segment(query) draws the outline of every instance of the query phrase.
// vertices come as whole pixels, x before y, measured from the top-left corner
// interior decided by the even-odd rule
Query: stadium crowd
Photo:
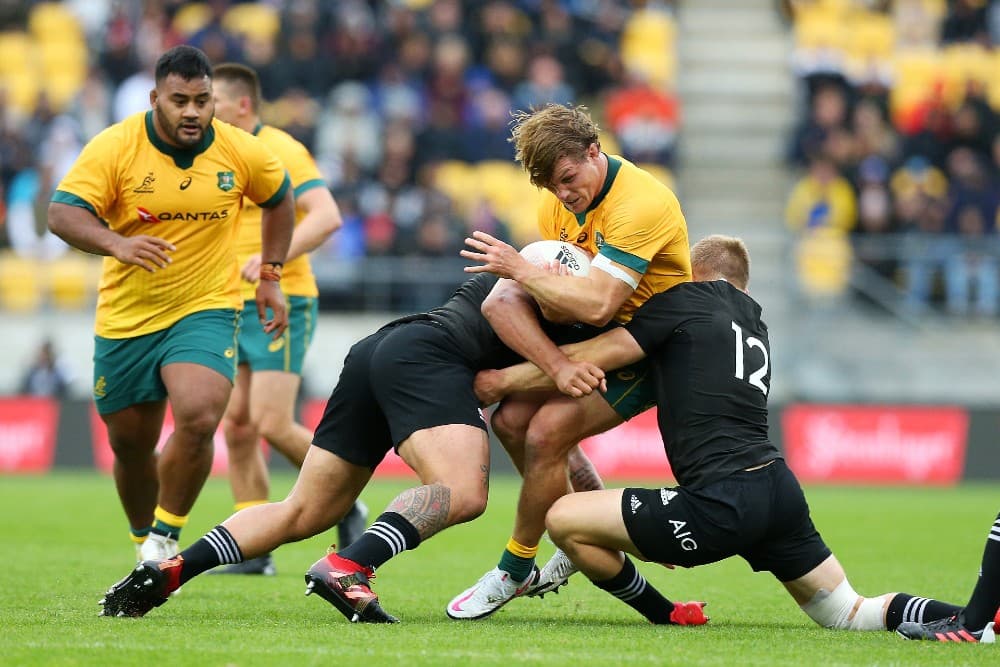
[[[668,179],[678,119],[678,104],[671,91],[673,25],[670,2],[488,0],[483,2],[354,0],[333,3],[310,0],[259,2],[212,0],[208,2],[71,0],[64,2],[0,3],[0,55],[26,48],[41,54],[41,78],[14,76],[16,58],[0,66],[5,95],[0,100],[0,176],[7,205],[3,236],[19,256],[47,259],[67,253],[65,245],[44,230],[44,206],[54,185],[90,136],[131,113],[148,108],[152,65],[160,52],[181,42],[202,48],[213,62],[233,61],[247,64],[259,71],[266,105],[262,117],[302,141],[314,154],[343,213],[344,225],[313,263],[322,279],[324,267],[349,280],[353,261],[362,258],[455,258],[469,230],[480,229],[521,244],[534,239],[534,191],[514,165],[509,133],[510,110],[552,102],[589,103],[608,131],[604,147],[637,162],[654,164]],[[459,271],[439,287],[398,283],[382,305],[405,310],[438,304],[462,277]],[[357,308],[347,290],[324,291],[324,307]]]
[[[983,0],[897,0],[893,2],[864,2],[857,0],[801,0],[785,3],[795,35],[794,66],[803,90],[803,113],[789,143],[788,160],[800,173],[786,207],[786,221],[814,261],[803,263],[821,289],[844,290],[850,259],[856,259],[864,280],[896,286],[906,312],[918,316],[937,309],[953,315],[995,318],[1000,311],[1000,246],[998,242],[998,184],[1000,180],[1000,68],[1000,3]]]

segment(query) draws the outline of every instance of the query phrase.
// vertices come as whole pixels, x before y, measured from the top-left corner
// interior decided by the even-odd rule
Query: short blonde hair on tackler
[[[724,279],[739,289],[745,290],[749,282],[750,262],[749,252],[744,242],[736,237],[721,235],[711,235],[697,242],[691,249],[691,260],[693,272],[698,274],[700,280]]]
[[[591,144],[600,145],[598,137],[599,128],[589,115],[587,107],[557,104],[549,104],[540,108],[517,112],[513,114],[511,143],[515,146],[515,158],[527,173],[533,185],[544,188],[550,186],[557,161],[566,157],[582,162]]]

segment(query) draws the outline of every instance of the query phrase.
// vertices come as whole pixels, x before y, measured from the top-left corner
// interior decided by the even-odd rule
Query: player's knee
[[[501,406],[491,415],[491,426],[498,439],[507,447],[509,443],[522,442],[524,438],[527,427],[527,422],[518,418],[513,414],[514,410],[506,409],[502,403]]]
[[[566,496],[558,499],[550,508],[546,514],[545,521],[545,526],[550,538],[560,547],[566,542],[572,515],[571,504]]]
[[[451,504],[450,519],[449,523],[453,525],[473,520],[484,513],[487,505],[488,495],[487,490],[480,485],[474,487],[450,488]]]
[[[864,598],[858,595],[846,578],[832,592],[822,588],[816,592],[812,599],[802,606],[803,611],[824,628],[861,631],[880,630],[884,629],[883,611],[884,597]]]

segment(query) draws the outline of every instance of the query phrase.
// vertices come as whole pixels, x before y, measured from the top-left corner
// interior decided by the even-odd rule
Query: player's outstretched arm
[[[122,263],[135,265],[152,272],[159,268],[165,267],[172,261],[168,253],[175,251],[175,246],[161,238],[144,235],[129,237],[123,236],[105,226],[91,213],[85,208],[56,202],[51,202],[48,209],[48,226],[51,231],[69,244],[83,251],[98,255],[114,257]]]
[[[573,362],[590,364],[599,369],[612,370],[635,362],[645,357],[645,353],[628,331],[623,328],[617,328],[585,341],[561,346],[560,350]],[[556,388],[553,380],[533,363],[525,362],[504,369],[480,371],[475,379],[475,392],[482,403],[491,404],[514,392],[549,391]],[[601,386],[603,391],[604,385],[602,373]]]
[[[487,271],[505,278],[516,280],[538,303],[546,313],[561,314],[560,320],[582,322],[601,327],[611,320],[634,290],[634,286],[604,271],[592,271],[586,276],[569,276],[555,275],[528,261],[510,245],[484,232],[476,230],[465,242],[469,249],[460,251],[461,256],[470,260],[481,262],[481,266],[466,267],[464,271],[474,273]],[[616,265],[616,269],[636,282],[641,276],[630,269]]]

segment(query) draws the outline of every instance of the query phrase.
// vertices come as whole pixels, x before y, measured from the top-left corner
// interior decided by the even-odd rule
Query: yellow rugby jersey
[[[690,250],[686,223],[678,201],[673,192],[652,175],[621,157],[608,155],[608,170],[604,185],[585,213],[577,215],[567,210],[554,194],[544,189],[537,220],[542,238],[573,243],[642,274],[637,287],[614,317],[615,321],[622,323],[629,321],[635,310],[654,294],[691,279]]]
[[[258,125],[253,133],[274,152],[284,165],[289,175],[296,199],[306,191],[316,187],[326,187],[325,182],[312,157],[304,146],[284,131],[267,125]],[[240,267],[244,265],[249,257],[261,251],[261,222],[262,212],[259,206],[247,199],[240,215],[237,245],[237,254]],[[280,288],[286,295],[316,297],[318,291],[308,254],[304,254],[284,264]],[[241,281],[243,299],[254,299],[256,283]],[[304,216],[300,211],[296,210],[296,225]]]
[[[151,273],[137,266],[124,264],[110,256],[104,258],[95,325],[96,334],[108,338],[127,338],[163,330],[190,313],[217,308],[241,309],[240,280],[235,248],[236,227],[244,195],[266,207],[281,202],[290,184],[282,163],[256,137],[215,119],[198,146],[185,150],[166,145],[155,133],[152,110],[136,114],[104,130],[89,142],[54,194],[52,201],[86,208],[114,231],[124,236],[147,235],[162,238],[175,246],[170,265]]]

